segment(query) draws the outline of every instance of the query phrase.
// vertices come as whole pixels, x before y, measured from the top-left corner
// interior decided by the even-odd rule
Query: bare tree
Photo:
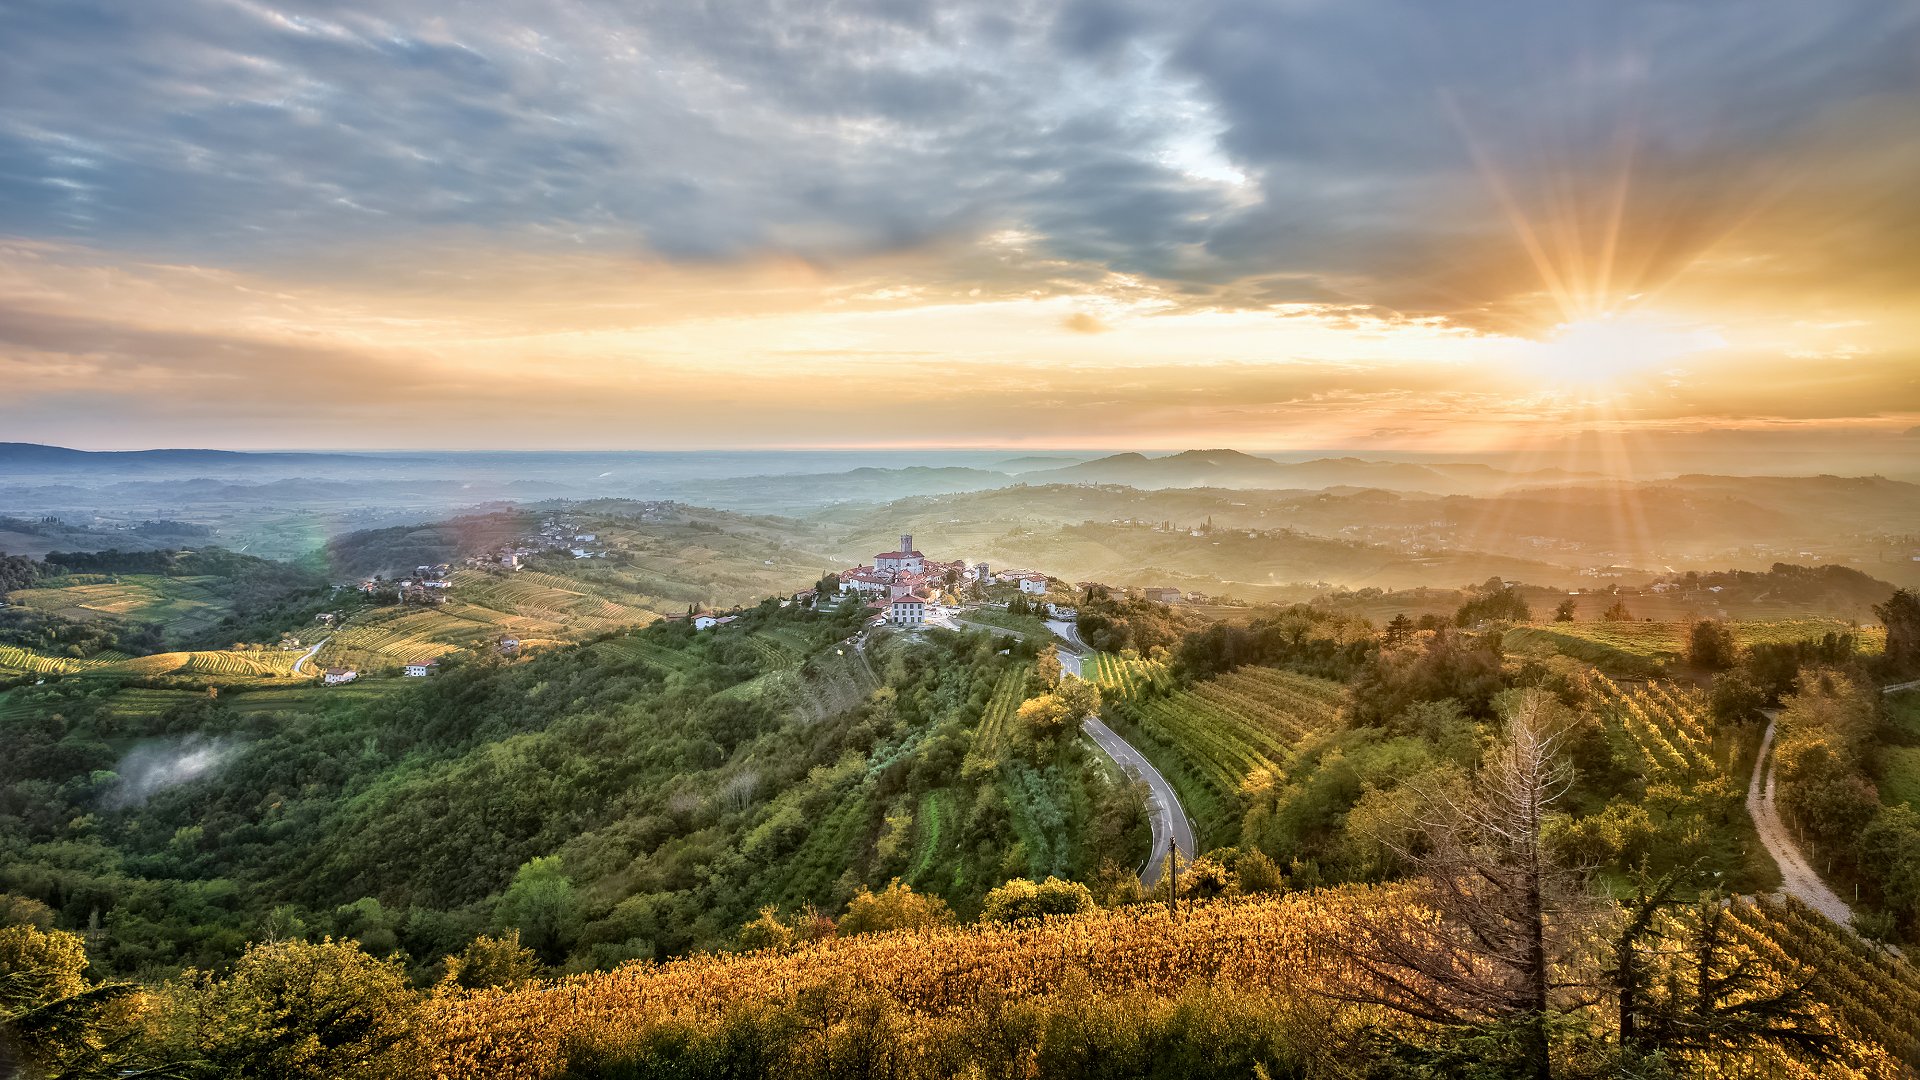
[[[1557,864],[1542,840],[1545,818],[1573,781],[1561,752],[1569,718],[1550,692],[1535,689],[1514,695],[1505,711],[1507,736],[1465,788],[1434,791],[1418,832],[1423,844],[1400,853],[1420,872],[1413,905],[1384,905],[1344,929],[1335,944],[1364,976],[1343,998],[1387,1007],[1417,1020],[1449,1026],[1504,1025],[1516,1035],[1525,1074],[1538,1080],[1551,1078],[1550,1027],[1555,1008],[1566,1008],[1568,992],[1585,984],[1572,979],[1570,962],[1593,908],[1575,873]]]

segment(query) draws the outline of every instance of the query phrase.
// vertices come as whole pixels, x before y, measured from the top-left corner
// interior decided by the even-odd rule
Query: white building
[[[889,608],[889,621],[896,625],[924,625],[928,604],[926,598],[908,594],[893,598]]]
[[[852,591],[864,594],[875,594],[887,592],[890,582],[890,577],[876,571],[866,572],[843,573],[840,577],[842,591]]]
[[[1048,580],[1045,575],[1036,573],[1020,577],[1020,589],[1023,594],[1034,595],[1045,595],[1048,590]]]
[[[408,677],[426,677],[436,672],[439,665],[437,659],[426,659],[414,661],[404,666],[404,674]]]
[[[357,678],[357,672],[353,670],[337,668],[328,668],[323,675],[324,685],[331,686],[340,685],[352,682]]]
[[[695,615],[693,621],[696,630],[703,630],[711,628],[720,624],[720,617],[711,612],[702,612]]]

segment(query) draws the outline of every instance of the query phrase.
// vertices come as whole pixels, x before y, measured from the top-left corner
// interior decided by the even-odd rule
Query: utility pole
[[[1168,892],[1168,902],[1170,917],[1177,919],[1177,899],[1176,884],[1178,851],[1176,841],[1170,836],[1168,844],[1168,861],[1167,870]]]

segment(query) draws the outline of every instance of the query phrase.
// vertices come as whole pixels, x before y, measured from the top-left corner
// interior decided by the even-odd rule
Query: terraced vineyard
[[[33,651],[15,646],[0,646],[0,675],[67,675],[104,666],[108,661],[46,656]]]
[[[1137,659],[1129,660],[1110,653],[1094,653],[1083,660],[1082,667],[1105,694],[1116,695],[1124,700],[1136,697],[1149,687],[1164,685],[1169,677],[1167,667],[1163,662]]]
[[[1143,750],[1173,783],[1191,818],[1205,831],[1227,829],[1239,818],[1241,784],[1257,770],[1278,771],[1292,758],[1295,746],[1308,736],[1337,728],[1346,688],[1339,683],[1276,669],[1247,667],[1168,696],[1121,702],[1106,710],[1108,721]]]
[[[301,653],[285,650],[172,652],[130,658],[116,653],[105,653],[84,659],[52,657],[12,646],[0,646],[0,675],[60,675],[93,674],[141,677],[168,676],[202,677],[213,681],[240,680],[289,677]]]
[[[1028,673],[1026,667],[1021,666],[1002,674],[995,686],[993,695],[974,731],[967,758],[980,762],[989,763],[995,761],[1013,731],[1016,714],[1024,696],[1024,688]]]
[[[1707,721],[1707,704],[1698,690],[1663,681],[1622,685],[1602,676],[1596,676],[1606,714],[1616,727],[1620,743],[1629,749],[1641,775],[1649,778],[1699,776],[1718,771]]]

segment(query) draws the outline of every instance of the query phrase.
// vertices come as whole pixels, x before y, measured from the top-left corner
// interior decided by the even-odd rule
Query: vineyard
[[[886,1031],[906,1060],[935,1052],[957,1024],[976,1023],[985,1002],[1019,1001],[1042,1006],[1069,992],[1076,1008],[1117,998],[1140,1010],[1205,986],[1206,992],[1244,995],[1263,1012],[1284,1011],[1289,1000],[1318,999],[1316,988],[1352,987],[1353,971],[1320,942],[1359,909],[1407,902],[1394,888],[1346,888],[1192,905],[1177,920],[1153,904],[1004,928],[979,925],[832,939],[787,952],[700,955],[662,964],[633,964],[610,973],[578,975],[524,989],[486,991],[436,998],[429,1004],[426,1028],[434,1074],[447,1080],[494,1077],[528,1080],[559,1076],[576,1058],[614,1050],[659,1027],[714,1029],[745,1011],[809,1000],[811,991],[828,987],[841,1009],[823,1016],[827,1023],[850,1023],[858,1000],[887,1010]],[[1770,1051],[1715,1054],[1716,1076],[1895,1077],[1916,1051],[1916,1033],[1899,1019],[1920,1014],[1920,978],[1906,963],[1878,956],[1799,905],[1767,901],[1736,904],[1736,948],[1762,971],[1756,993],[1810,976],[1833,1011],[1819,1022],[1840,1037],[1844,1060],[1818,1068]],[[1350,1005],[1322,1014],[1321,1024],[1394,1024],[1374,1009]],[[1015,1046],[995,1046],[1002,1065],[1030,1059],[1046,1030],[1036,1026]],[[1610,1021],[1604,1005],[1586,1014],[1598,1026]],[[1004,1075],[1033,1075],[1017,1067]]]
[[[138,677],[183,676],[226,681],[289,677],[300,652],[284,650],[171,652],[131,658],[108,652],[84,659],[51,657],[13,646],[0,646],[0,675],[55,675],[94,674]]]
[[[1168,684],[1169,676],[1166,665],[1159,661],[1135,659],[1129,660],[1110,653],[1094,652],[1083,660],[1083,668],[1104,693],[1127,701],[1135,698],[1149,688],[1163,688]]]
[[[1144,749],[1175,786],[1192,819],[1214,829],[1229,828],[1237,819],[1241,785],[1255,771],[1280,772],[1304,738],[1338,728],[1346,689],[1339,683],[1275,669],[1246,667],[1196,685],[1192,690],[1122,702],[1107,711],[1110,722]]]
[[[1638,775],[1651,779],[1706,776],[1718,771],[1707,719],[1707,704],[1699,691],[1667,682],[1634,683],[1624,686],[1598,674],[1594,681],[1600,692],[1604,713],[1613,721]]]
[[[1920,972],[1910,963],[1877,950],[1802,903],[1791,898],[1762,898],[1734,903],[1733,911],[1742,943],[1779,975],[1790,975],[1797,970],[1811,975],[1810,987],[1815,997],[1835,1010],[1848,1028],[1882,1047],[1911,1068],[1920,1069],[1920,1028],[1913,1019],[1920,1016]]]
[[[1028,672],[1026,667],[1018,666],[1002,674],[996,683],[993,695],[974,731],[968,757],[989,764],[997,760],[1015,729],[1016,716],[1023,699]]]

